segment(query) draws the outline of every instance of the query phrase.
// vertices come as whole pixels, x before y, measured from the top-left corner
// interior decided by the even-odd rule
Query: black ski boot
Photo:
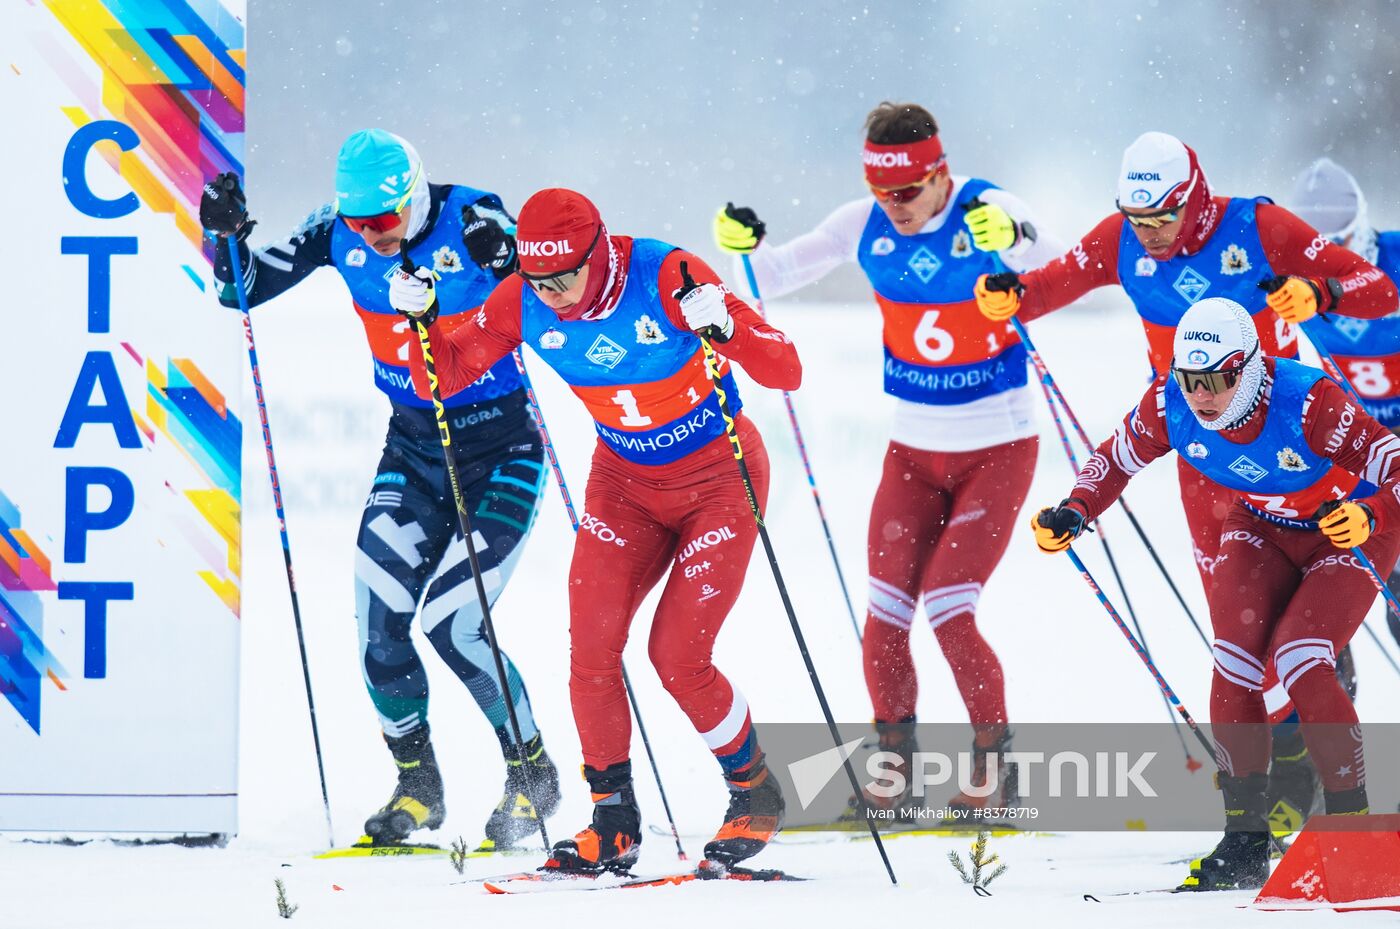
[[[975,738],[972,748],[973,769],[968,785],[981,791],[990,785],[991,791],[984,796],[977,796],[961,791],[947,803],[951,815],[947,824],[980,828],[990,820],[981,817],[983,811],[1017,806],[1020,798],[1016,765],[1005,762],[1005,754],[1010,751],[1013,732],[1006,727],[995,741],[984,747],[978,745]],[[989,764],[988,755],[995,755],[997,759],[995,766]],[[991,819],[1006,819],[994,815]]]
[[[730,799],[725,819],[716,835],[704,848],[704,858],[727,869],[759,853],[782,827],[785,815],[785,801],[776,778],[771,775],[762,754],[758,752],[757,757],[745,767],[726,776]]]
[[[374,844],[393,844],[401,842],[417,829],[436,829],[442,824],[445,814],[442,780],[430,741],[429,727],[425,724],[402,738],[385,737],[399,771],[396,789],[386,805],[366,820],[364,830]]]
[[[896,722],[875,721],[878,751],[895,753],[899,758],[890,770],[904,777],[905,789],[896,795],[888,796],[872,791],[867,785],[859,796],[853,796],[839,818],[840,822],[865,823],[868,812],[877,825],[882,827],[891,822],[913,822],[912,817],[900,815],[901,811],[910,809],[912,802],[912,778],[913,756],[918,750],[915,732],[916,720],[912,717]],[[890,783],[881,779],[881,784]]]
[[[602,771],[585,766],[584,774],[590,785],[595,806],[591,824],[572,838],[555,843],[551,856],[542,869],[591,873],[610,871],[624,873],[638,860],[642,838],[640,827],[640,812],[633,792],[630,760],[612,765]]]
[[[1268,778],[1267,798],[1269,810],[1269,828],[1273,835],[1281,839],[1300,831],[1320,800],[1320,782],[1299,728],[1296,723],[1290,726],[1286,735],[1280,736],[1276,727],[1272,742],[1272,758]]]
[[[524,745],[524,757],[515,745],[507,747],[507,772],[501,799],[485,826],[485,839],[480,850],[496,850],[513,847],[517,841],[539,831],[538,817],[548,818],[556,811],[560,797],[558,772],[544,748],[541,735],[537,734]]]
[[[1342,791],[1324,791],[1323,795],[1325,812],[1329,815],[1369,815],[1369,807],[1365,785]]]
[[[1263,773],[1234,778],[1222,774],[1219,778],[1226,814],[1226,830],[1222,839],[1212,852],[1192,862],[1190,874],[1176,890],[1181,891],[1212,891],[1263,887],[1269,875],[1270,838],[1265,810],[1268,779]]]

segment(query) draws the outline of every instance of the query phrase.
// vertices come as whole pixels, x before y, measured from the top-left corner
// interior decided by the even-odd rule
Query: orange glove
[[[1334,288],[1335,280],[1325,281],[1326,291],[1316,282],[1308,278],[1296,276],[1277,276],[1260,282],[1259,287],[1267,292],[1266,303],[1285,322],[1296,325],[1332,308],[1340,294],[1340,284]]]
[[[995,322],[1004,322],[1016,314],[1020,307],[1020,296],[1025,291],[1016,272],[1007,272],[979,276],[974,289],[974,294],[978,310],[987,318]]]
[[[1349,501],[1328,501],[1318,508],[1315,517],[1323,534],[1338,548],[1347,549],[1359,546],[1366,542],[1375,527],[1374,513],[1365,503]]]
[[[1056,507],[1044,507],[1032,518],[1031,523],[1037,545],[1041,551],[1049,554],[1065,551],[1085,528],[1085,516],[1081,511],[1073,506],[1066,500]]]

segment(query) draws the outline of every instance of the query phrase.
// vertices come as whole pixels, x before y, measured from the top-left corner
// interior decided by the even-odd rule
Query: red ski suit
[[[1264,703],[1265,666],[1271,659],[1302,721],[1304,736],[1327,790],[1338,791],[1365,785],[1357,712],[1335,674],[1335,658],[1356,631],[1378,592],[1370,574],[1348,550],[1336,548],[1320,531],[1280,526],[1261,517],[1237,493],[1230,506],[1208,596],[1215,639],[1210,719],[1213,724],[1255,724],[1216,730],[1223,770],[1237,777],[1268,770],[1269,734]],[[1309,448],[1341,470],[1377,486],[1378,491],[1363,501],[1374,513],[1375,529],[1361,548],[1384,578],[1400,555],[1400,440],[1355,403],[1320,370],[1303,406],[1303,428]],[[1178,389],[1163,376],[1158,377],[1134,410],[1086,463],[1070,496],[1089,519],[1098,516],[1117,498],[1130,478],[1149,463],[1173,450],[1167,432],[1164,391]],[[1243,426],[1220,433],[1226,440],[1243,445],[1260,436],[1267,416],[1275,361],[1266,358],[1268,373],[1260,406]],[[1257,508],[1278,500],[1304,514],[1337,495],[1333,480],[1319,481],[1295,499],[1253,497]]]
[[[1318,282],[1333,277],[1342,283],[1343,295],[1332,313],[1362,318],[1376,318],[1397,309],[1397,287],[1384,273],[1356,254],[1325,239],[1296,215],[1272,203],[1259,203],[1256,208],[1258,236],[1275,274],[1302,276]],[[1065,255],[1039,269],[1019,276],[1024,288],[1018,317],[1026,323],[1071,303],[1095,288],[1119,284],[1119,249],[1125,218],[1116,212],[1100,222]],[[1179,459],[1178,470],[1184,509],[1192,539],[1195,558],[1204,585],[1209,588],[1209,573],[1219,550],[1222,526],[1232,499],[1232,492],[1205,478]],[[1297,333],[1268,309],[1254,314],[1263,355],[1295,358],[1297,351]],[[1174,329],[1143,321],[1153,373],[1160,375],[1171,367]],[[1215,196],[1216,216],[1223,214],[1230,198]],[[1172,274],[1173,260],[1167,260],[1158,274]],[[1265,301],[1262,289],[1257,304],[1245,308],[1252,313]],[[1209,237],[1196,252],[1212,247]]]
[[[645,465],[629,461],[599,440],[595,450],[569,576],[571,664],[570,693],[586,766],[599,770],[630,758],[631,719],[621,672],[621,659],[632,618],[647,593],[672,569],[652,624],[648,653],[663,683],[724,766],[742,762],[750,744],[750,719],[746,699],[712,664],[713,643],[741,589],[757,530],[728,440],[722,435],[668,465]],[[448,333],[432,329],[436,370],[444,395],[463,389],[522,343],[522,279],[516,275],[503,282],[488,298],[474,325],[464,325]],[[763,386],[792,390],[801,384],[801,367],[794,345],[739,298],[726,291],[726,304],[735,324],[731,339],[715,346]],[[674,294],[682,286],[681,263],[686,262],[696,282],[720,284],[718,276],[698,257],[677,248],[663,260],[656,282],[628,280],[628,287],[655,286],[659,308],[676,328],[689,331]],[[760,506],[765,502],[770,472],[761,436],[742,412],[735,420]],[[415,385],[421,395],[429,395],[421,352],[410,352]],[[631,237],[613,236],[624,261],[631,262]]]

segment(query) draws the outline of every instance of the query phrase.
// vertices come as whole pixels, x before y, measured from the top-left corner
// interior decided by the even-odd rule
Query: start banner
[[[0,229],[0,448],[0,830],[231,834],[236,831],[239,660],[242,328],[237,312],[220,308],[212,295],[211,245],[201,234],[197,209],[204,181],[225,170],[243,171],[246,70],[244,0],[17,0],[0,5],[5,60],[0,67],[0,102],[11,141],[0,150],[8,208]]]

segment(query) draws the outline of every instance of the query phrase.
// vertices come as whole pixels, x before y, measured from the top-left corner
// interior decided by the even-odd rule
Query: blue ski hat
[[[337,213],[352,217],[365,217],[400,211],[408,203],[414,187],[422,173],[422,165],[417,153],[409,143],[397,135],[378,128],[357,131],[347,138],[338,154],[335,182]]]

